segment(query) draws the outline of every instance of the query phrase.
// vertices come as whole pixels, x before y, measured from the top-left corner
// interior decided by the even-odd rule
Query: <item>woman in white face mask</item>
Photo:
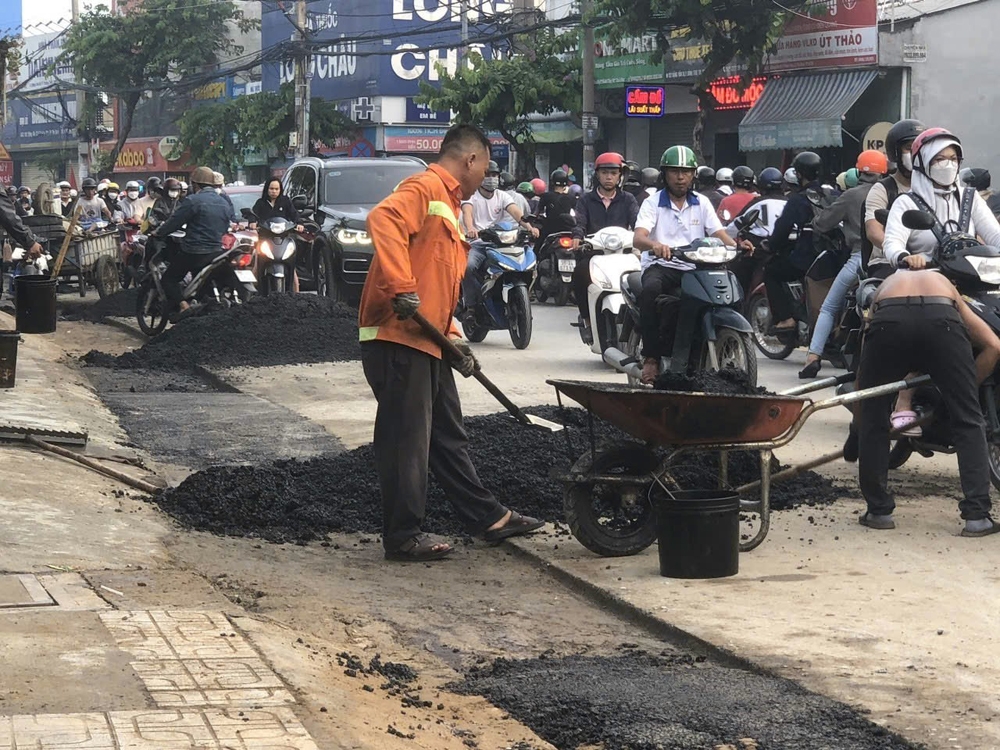
[[[910,194],[901,195],[892,206],[886,226],[883,249],[886,257],[894,268],[920,269],[926,267],[938,242],[932,230],[912,230],[903,226],[902,217],[905,211],[917,208],[932,210],[946,233],[961,231],[980,238],[988,245],[1000,247],[1000,224],[981,196],[972,188],[959,185],[958,180],[963,155],[960,140],[944,128],[931,128],[918,135],[911,148],[913,168]],[[972,192],[972,206],[967,226],[962,226],[961,213],[963,190]]]

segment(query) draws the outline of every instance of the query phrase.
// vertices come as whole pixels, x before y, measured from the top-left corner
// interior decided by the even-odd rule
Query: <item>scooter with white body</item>
[[[618,346],[621,327],[621,312],[624,302],[620,285],[623,274],[640,270],[640,259],[632,252],[633,231],[620,227],[607,227],[585,238],[581,246],[581,253],[584,258],[588,258],[591,282],[588,288],[588,306],[591,325],[590,330],[579,324],[581,337],[584,343],[589,345],[593,353],[601,356],[608,347]]]

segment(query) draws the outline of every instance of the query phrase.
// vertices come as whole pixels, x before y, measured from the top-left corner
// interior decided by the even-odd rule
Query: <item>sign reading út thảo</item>
[[[626,87],[625,98],[625,116],[630,117],[661,117],[664,113],[665,91],[663,86],[633,85]]]

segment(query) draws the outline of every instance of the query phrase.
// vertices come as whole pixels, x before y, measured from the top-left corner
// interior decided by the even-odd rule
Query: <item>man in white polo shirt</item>
[[[710,201],[692,189],[697,163],[695,153],[687,146],[673,146],[664,152],[659,163],[666,187],[643,201],[636,221],[633,246],[642,251],[641,259],[643,288],[640,298],[640,322],[643,345],[642,383],[652,384],[659,374],[661,357],[671,353],[678,314],[679,292],[683,273],[694,268],[692,264],[671,257],[671,248],[688,246],[695,240],[711,236],[716,237],[730,247],[736,244],[723,227]],[[678,300],[657,311],[657,298],[662,295],[676,296]],[[661,331],[668,332],[666,337],[661,336]]]

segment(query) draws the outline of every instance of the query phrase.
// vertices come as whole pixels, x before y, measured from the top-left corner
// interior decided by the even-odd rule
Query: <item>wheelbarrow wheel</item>
[[[649,499],[649,489],[653,482],[652,478],[645,479],[660,464],[657,456],[643,445],[625,442],[613,444],[600,448],[593,454],[588,451],[573,465],[573,474],[634,476],[640,480],[636,485],[626,485],[584,481],[567,486],[564,496],[564,508],[568,525],[576,538],[583,546],[601,556],[612,557],[634,555],[648,548],[657,538],[656,516]]]
[[[908,438],[902,438],[892,442],[889,457],[888,468],[892,470],[901,468],[910,458],[914,450],[913,446]],[[990,454],[991,458],[990,462],[991,476],[992,478],[994,465],[993,452],[991,449]]]

